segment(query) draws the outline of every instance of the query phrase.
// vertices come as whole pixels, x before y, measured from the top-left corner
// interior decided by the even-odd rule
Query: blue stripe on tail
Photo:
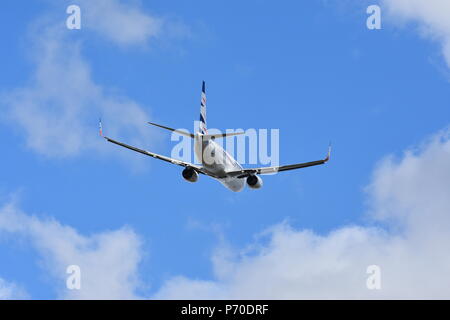
[[[201,106],[200,111],[200,119],[199,132],[203,134],[207,134],[206,117],[206,85],[204,80],[202,83]]]

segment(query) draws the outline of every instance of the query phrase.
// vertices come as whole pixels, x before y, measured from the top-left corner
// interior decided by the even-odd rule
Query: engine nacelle
[[[247,184],[249,187],[253,189],[257,189],[261,188],[263,184],[263,180],[258,176],[255,175],[251,175],[247,177]]]
[[[187,167],[182,171],[182,175],[184,179],[190,182],[196,182],[198,179],[198,173],[192,168]]]

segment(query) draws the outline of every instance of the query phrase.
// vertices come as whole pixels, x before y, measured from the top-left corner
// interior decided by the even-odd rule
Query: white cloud
[[[82,12],[82,22],[84,26],[97,32],[102,36],[121,46],[136,45],[147,45],[149,40],[160,35],[166,22],[163,18],[152,16],[145,12],[143,8],[137,3],[114,0],[98,0],[94,1],[88,0],[79,1]]]
[[[449,130],[444,130],[427,141],[417,148],[407,151],[398,164],[393,157],[386,158],[377,169],[374,176],[374,180],[369,189],[372,199],[373,213],[378,220],[388,220],[402,226],[411,232],[420,232],[416,228],[428,232],[434,230],[433,235],[439,231],[445,234],[449,233],[441,229],[450,226],[450,198],[448,193],[450,186],[450,153]]]
[[[125,139],[129,142],[144,146],[155,139],[146,123],[150,118],[147,108],[113,90],[104,87],[93,81],[89,64],[82,55],[82,41],[74,40],[72,36],[73,32],[69,31],[60,23],[49,17],[43,17],[34,23],[28,38],[29,55],[35,67],[32,75],[26,86],[15,89],[0,95],[0,103],[5,107],[1,117],[18,131],[25,133],[27,146],[37,152],[49,157],[65,157],[78,155],[84,151],[106,151],[106,143],[97,137],[97,122],[99,117],[103,118],[106,133],[115,137]],[[158,26],[161,20],[144,13],[137,4],[113,0],[100,0],[98,1],[81,1],[82,17],[87,29],[93,29],[102,36],[121,46],[136,45],[144,45],[161,32]]]
[[[0,300],[15,299],[22,299],[27,297],[26,293],[14,283],[8,282],[1,278],[0,279]]]
[[[337,229],[325,235],[318,235],[312,231],[295,229],[285,222],[270,228],[257,236],[256,241],[243,249],[234,249],[226,246],[222,237],[222,245],[213,252],[212,259],[214,277],[210,279],[193,279],[178,275],[165,282],[152,297],[163,299],[308,299],[312,298],[371,299],[385,298],[390,299],[450,299],[450,199],[447,195],[450,188],[450,131],[443,131],[429,139],[418,148],[407,150],[401,159],[396,160],[392,155],[380,162],[367,189],[370,201],[370,214],[380,226],[348,226]],[[38,218],[21,212],[12,204],[0,209],[0,232],[27,238],[43,257],[44,265],[58,281],[58,290],[61,298],[139,298],[136,293],[140,285],[138,277],[138,266],[143,254],[139,237],[128,228],[85,236],[70,227],[62,225],[55,220]],[[73,264],[80,265],[82,272],[82,291],[65,290],[66,267]],[[367,276],[366,272],[368,265],[378,265],[381,269],[381,290],[368,290],[366,285]]]
[[[450,67],[450,1],[446,0],[383,0],[383,3],[391,17],[402,22],[417,22],[420,26],[420,31],[423,36],[429,37],[440,42],[442,47],[442,52],[449,67]]]
[[[448,131],[435,136],[418,149],[407,151],[399,162],[390,157],[381,162],[374,175],[372,184],[368,188],[372,215],[377,222],[387,223],[387,228],[354,226],[342,227],[322,237],[309,230],[297,230],[285,223],[272,227],[260,236],[258,241],[243,250],[234,250],[222,247],[217,249],[212,258],[216,278],[208,281],[177,276],[166,282],[154,297],[161,298],[289,299],[332,298],[394,298],[433,298],[450,299],[450,198],[448,194],[450,187],[450,143]],[[382,290],[367,290],[367,266],[376,264],[381,268]]]
[[[13,296],[13,291],[12,286],[8,283],[7,283],[2,279],[0,277],[0,300],[11,299]]]
[[[52,219],[43,219],[20,212],[14,205],[10,204],[0,209],[0,232],[27,239],[32,246],[40,253],[43,259],[43,264],[46,268],[57,280],[57,289],[60,298],[73,299],[129,299],[138,298],[136,291],[140,284],[137,273],[138,265],[142,256],[141,241],[134,231],[127,227],[118,230],[99,233],[88,236],[81,235],[75,229],[63,225]],[[78,265],[81,269],[81,290],[67,290],[66,285],[67,276],[66,270],[69,265]]]
[[[64,157],[77,155],[86,150],[100,149],[106,144],[97,136],[97,121],[100,116],[104,117],[105,131],[118,137],[133,137],[136,143],[142,144],[146,141],[151,140],[149,130],[145,126],[145,121],[150,118],[144,107],[129,99],[115,94],[110,94],[107,89],[103,88],[92,80],[90,67],[80,54],[80,44],[76,42],[71,42],[66,39],[63,31],[53,27],[47,27],[41,29],[33,47],[34,51],[33,58],[36,63],[36,69],[28,87],[19,88],[3,96],[3,102],[7,107],[7,119],[26,134],[28,146],[41,154],[52,157]]]

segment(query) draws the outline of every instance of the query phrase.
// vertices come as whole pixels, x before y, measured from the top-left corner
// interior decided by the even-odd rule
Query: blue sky
[[[172,277],[179,275],[192,279],[211,279],[215,277],[211,260],[216,247],[245,248],[262,231],[286,220],[296,230],[308,229],[320,236],[347,225],[371,226],[381,224],[368,215],[366,186],[371,183],[374,170],[381,159],[390,154],[401,157],[406,148],[416,145],[448,125],[450,93],[448,72],[440,41],[419,34],[420,19],[398,25],[393,16],[383,16],[382,30],[367,30],[365,8],[373,1],[286,1],[281,4],[271,1],[211,2],[159,1],[127,2],[127,6],[136,6],[141,14],[162,19],[165,25],[158,34],[130,44],[118,43],[88,20],[81,30],[65,30],[66,6],[73,3],[81,6],[83,20],[87,4],[75,1],[37,1],[5,1],[0,9],[0,34],[2,39],[0,84],[2,116],[0,124],[0,141],[2,148],[0,179],[0,199],[3,206],[13,200],[25,214],[50,218],[87,236],[129,226],[142,240],[141,257],[137,272],[142,284],[136,291],[143,296],[152,296]],[[102,143],[97,133],[97,117],[103,117],[105,132],[114,121],[95,105],[82,111],[82,127],[64,122],[62,134],[47,140],[44,146],[33,145],[30,140],[42,126],[27,130],[23,120],[11,116],[11,100],[17,89],[33,87],[35,72],[43,53],[33,44],[45,37],[42,25],[56,25],[58,37],[72,50],[71,44],[78,45],[80,59],[88,66],[91,81],[102,88],[103,100],[125,99],[125,105],[131,101],[148,117],[135,116],[125,124],[130,127],[152,121],[174,127],[192,128],[192,121],[198,118],[201,80],[207,81],[208,126],[224,130],[228,128],[280,128],[280,163],[285,164],[313,160],[324,157],[329,140],[333,145],[332,161],[327,165],[265,177],[263,189],[232,193],[217,182],[203,176],[193,185],[182,180],[180,168]],[[28,297],[49,299],[61,297],[59,289],[64,283],[50,275],[44,251],[34,248],[27,238],[0,231],[0,277],[26,291]],[[174,144],[166,132],[145,127],[140,131],[115,137],[140,143],[155,152],[169,155]],[[66,143],[63,136],[80,132],[84,130],[82,143],[92,138],[94,145],[67,153],[58,153],[59,145]],[[57,112],[51,125],[59,126]],[[123,106],[116,118],[129,111]],[[57,103],[44,114],[50,116]],[[71,61],[69,54],[61,65]],[[69,80],[72,69],[68,66]]]

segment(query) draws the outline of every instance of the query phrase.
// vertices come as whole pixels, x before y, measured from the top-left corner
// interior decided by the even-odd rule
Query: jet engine
[[[198,174],[193,168],[187,167],[182,171],[182,175],[184,179],[190,182],[196,182],[198,179]]]
[[[258,176],[254,175],[251,175],[247,177],[247,184],[250,188],[254,189],[258,189],[262,187],[263,183],[262,179]]]

